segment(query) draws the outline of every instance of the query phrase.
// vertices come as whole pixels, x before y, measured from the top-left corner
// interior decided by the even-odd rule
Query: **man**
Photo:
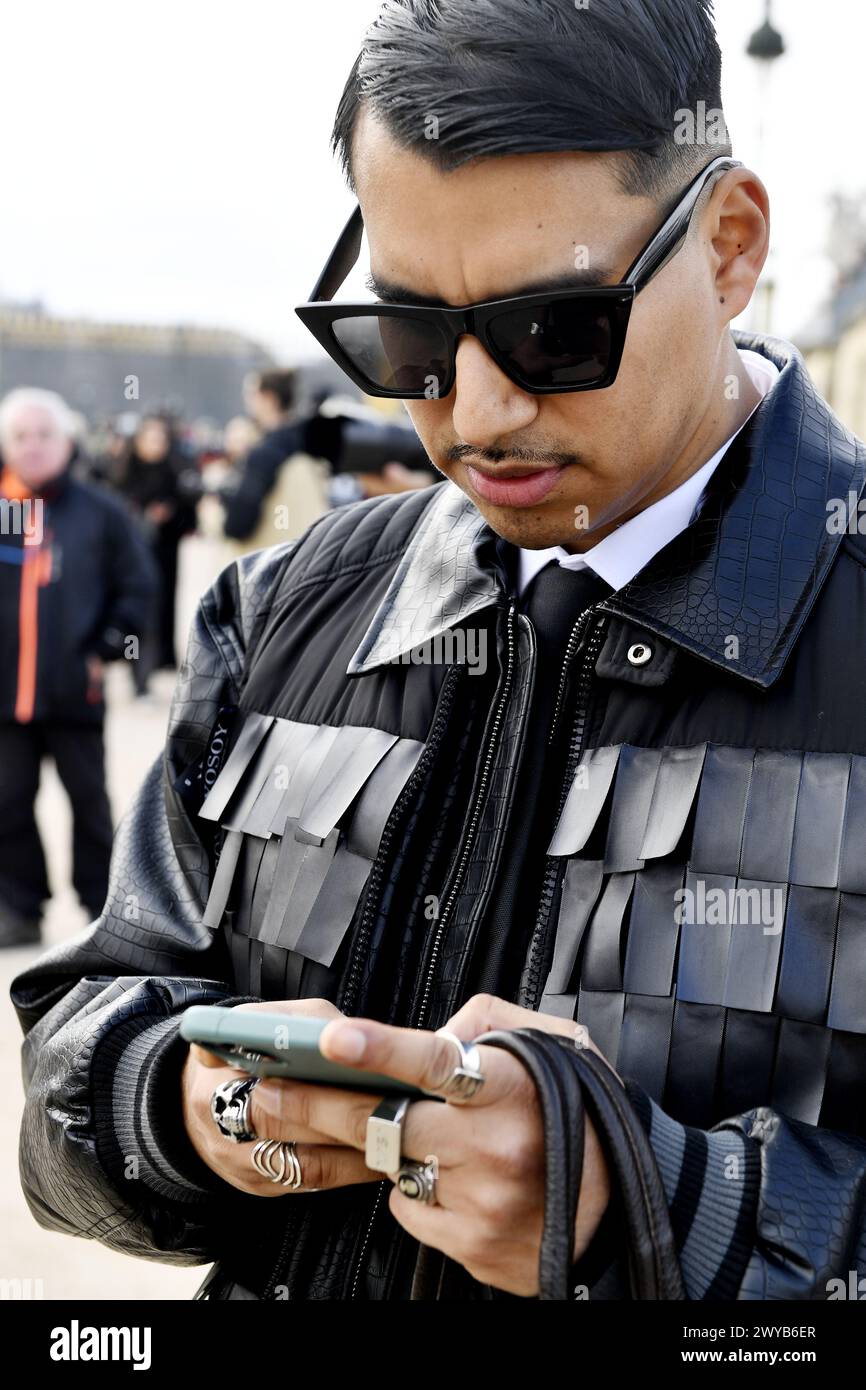
[[[589,1041],[614,1069],[650,1137],[689,1299],[825,1298],[827,1278],[866,1264],[861,1198],[866,1177],[863,801],[866,796],[864,542],[829,525],[833,501],[861,491],[866,453],[819,398],[791,344],[729,331],[749,302],[768,251],[768,198],[760,179],[715,147],[679,141],[683,112],[720,109],[720,56],[705,0],[592,0],[594,4],[402,0],[383,9],[344,91],[334,135],[360,204],[302,316],[355,380],[402,398],[443,483],[402,498],[371,499],[321,520],[295,543],[227,570],[204,601],[176,697],[164,776],[155,768],[119,839],[111,900],[89,936],[25,971],[12,988],[26,1038],[23,1188],[39,1221],[152,1259],[216,1262],[209,1298],[522,1298],[538,1295],[545,1145],[532,1085],[516,1059],[480,1043],[482,1087],[465,1105],[452,1104],[456,1048],[491,1028],[534,1027]],[[366,1165],[365,1139],[376,1096],[275,1080],[230,1094],[238,1143],[210,1115],[215,1086],[243,1076],[177,1037],[185,1005],[207,1001],[327,1017],[322,1052],[447,1097],[413,1101],[402,1120],[400,1161],[432,1200],[419,1201]],[[575,1297],[628,1297],[621,1194],[589,1125],[573,1243]],[[358,244],[363,214],[376,293],[388,310],[331,303]],[[251,1162],[257,1135],[300,1164],[301,1188],[290,1192]],[[135,933],[123,927],[128,893],[141,904]],[[63,1122],[75,1110],[74,1153]]]
[[[61,396],[49,391],[19,387],[0,401],[0,626],[4,655],[0,685],[0,944],[8,946],[39,942],[42,906],[49,893],[44,853],[34,815],[42,757],[52,757],[71,803],[73,816],[73,884],[90,920],[98,917],[105,901],[113,830],[105,783],[103,664],[133,652],[156,583],[149,558],[134,526],[119,505],[101,489],[71,477],[68,470],[73,447],[74,420]]]
[[[349,420],[343,416],[325,416],[317,410],[301,419],[292,413],[297,393],[297,374],[291,369],[276,369],[246,378],[244,394],[249,412],[264,434],[239,467],[236,479],[221,491],[224,536],[237,541],[236,551],[241,554],[296,537],[330,508],[362,498],[416,489],[430,484],[433,475],[415,466],[415,454],[424,454],[411,431],[382,424],[370,442],[370,450],[405,452],[412,467],[396,458],[384,464],[380,472],[329,473],[345,451],[344,437]]]
[[[297,375],[293,369],[275,369],[248,376],[244,385],[245,405],[264,435],[240,465],[236,482],[221,494],[224,511],[224,536],[241,542],[240,554],[297,536],[327,511],[326,480],[322,464],[306,456],[308,451],[306,423],[292,417],[297,394]]]

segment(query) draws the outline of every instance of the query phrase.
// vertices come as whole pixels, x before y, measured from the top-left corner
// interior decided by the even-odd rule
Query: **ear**
[[[707,206],[708,233],[711,246],[715,293],[721,323],[729,322],[744,310],[750,301],[768,254],[770,225],[769,198],[764,183],[749,169],[736,169],[728,172],[718,183]]]

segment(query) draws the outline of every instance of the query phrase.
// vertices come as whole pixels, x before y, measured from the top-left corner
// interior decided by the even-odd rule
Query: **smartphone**
[[[373,1072],[361,1071],[326,1058],[319,1050],[318,1039],[329,1020],[276,1012],[241,1010],[213,1005],[195,1005],[188,1008],[181,1018],[180,1035],[188,1041],[199,1044],[220,1057],[228,1064],[256,1076],[284,1078],[317,1083],[366,1092],[410,1095],[432,1099],[441,1099],[408,1083]]]

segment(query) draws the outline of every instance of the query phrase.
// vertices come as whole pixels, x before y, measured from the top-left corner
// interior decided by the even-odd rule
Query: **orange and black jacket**
[[[27,722],[50,719],[97,722],[104,716],[103,690],[89,679],[87,657],[95,654],[106,661],[133,656],[149,618],[157,581],[152,560],[136,526],[120,504],[106,491],[65,474],[32,497],[7,467],[0,475],[0,640],[3,656],[0,666],[0,721]]]

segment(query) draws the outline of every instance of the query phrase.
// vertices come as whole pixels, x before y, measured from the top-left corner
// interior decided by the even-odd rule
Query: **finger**
[[[234,1011],[253,1011],[286,1014],[327,1019],[343,1017],[342,1012],[329,1000],[317,996],[298,1000],[251,1001],[233,1006]]]
[[[383,1074],[414,1085],[432,1094],[439,1094],[449,1081],[460,1058],[454,1042],[435,1033],[415,1028],[400,1028],[364,1018],[349,1018],[329,1023],[320,1036],[319,1045],[322,1054],[342,1063]],[[481,1046],[482,1068],[485,1081],[468,1104],[489,1104],[500,1100],[513,1089],[514,1072],[502,1050]],[[363,1049],[359,1057],[354,1036],[359,1033]]]
[[[288,1096],[274,1104],[268,1104],[269,1093],[273,1097],[274,1088],[287,1091],[289,1087],[297,1084],[270,1078],[263,1102],[261,1092],[264,1081],[260,1082],[250,1090],[248,1113],[250,1125],[258,1138],[291,1141],[300,1143],[333,1145],[336,1137],[330,1132],[289,1118],[291,1104]]]
[[[312,1143],[334,1143],[334,1136],[309,1126],[282,1121],[272,1108],[266,1108],[259,1099],[260,1089],[265,1084],[263,1079],[258,1079],[248,1094],[248,1122],[257,1138],[276,1139]],[[230,1080],[249,1079],[249,1074],[226,1066],[221,1060],[217,1058],[225,1075],[204,1079],[201,1084],[207,1088],[201,1099],[204,1113],[212,1120],[211,1103],[214,1092],[219,1085]],[[291,1084],[275,1078],[268,1078],[268,1088],[278,1088]],[[215,1132],[234,1148],[234,1142],[224,1135],[214,1126]],[[205,1063],[209,1067],[213,1068],[213,1063]],[[206,1053],[209,1058],[214,1054]]]
[[[220,1175],[233,1186],[255,1195],[271,1196],[301,1195],[307,1192],[330,1189],[382,1180],[382,1173],[367,1168],[362,1155],[352,1148],[343,1146],[298,1143],[295,1152],[301,1171],[302,1185],[296,1189],[272,1180],[259,1173],[252,1163],[252,1145],[238,1146],[240,1152],[224,1165]],[[279,1157],[275,1155],[273,1160],[277,1173],[280,1169]],[[287,1163],[286,1174],[290,1173],[291,1165]]]
[[[394,1217],[407,1233],[421,1243],[448,1254],[459,1263],[460,1253],[467,1228],[465,1216],[449,1210],[446,1206],[436,1203],[426,1203],[407,1197],[394,1185],[390,1191],[388,1205]],[[437,1185],[437,1198],[440,1191]]]
[[[321,1190],[382,1180],[382,1173],[367,1167],[362,1154],[351,1147],[314,1144],[297,1144],[296,1156],[301,1168],[302,1186],[299,1190],[310,1189]]]
[[[259,1103],[270,1113],[264,1122],[273,1130],[291,1138],[302,1129],[310,1128],[327,1135],[329,1142],[341,1142],[365,1152],[368,1120],[382,1099],[382,1094],[363,1093],[312,1083],[282,1082],[277,1090],[258,1086],[253,1094],[259,1093]],[[455,1140],[452,1109],[436,1101],[412,1100],[401,1123],[401,1143],[404,1156],[422,1158],[426,1152],[435,1151],[445,1163],[451,1162],[459,1146],[459,1137]]]
[[[592,1039],[586,1026],[573,1020],[531,1010],[489,994],[478,994],[467,1001],[444,1026],[467,1043],[485,1032],[500,1029],[533,1028],[572,1039],[580,1047],[593,1051],[614,1071],[611,1064]]]
[[[327,1019],[344,1017],[332,1002],[322,998],[313,997],[308,999],[298,1000],[253,1001],[233,1006],[237,1011],[257,1011]],[[227,1066],[225,1059],[210,1051],[200,1044],[190,1043],[190,1051],[200,1065],[213,1068]],[[242,1068],[232,1068],[240,1076],[249,1074]]]

